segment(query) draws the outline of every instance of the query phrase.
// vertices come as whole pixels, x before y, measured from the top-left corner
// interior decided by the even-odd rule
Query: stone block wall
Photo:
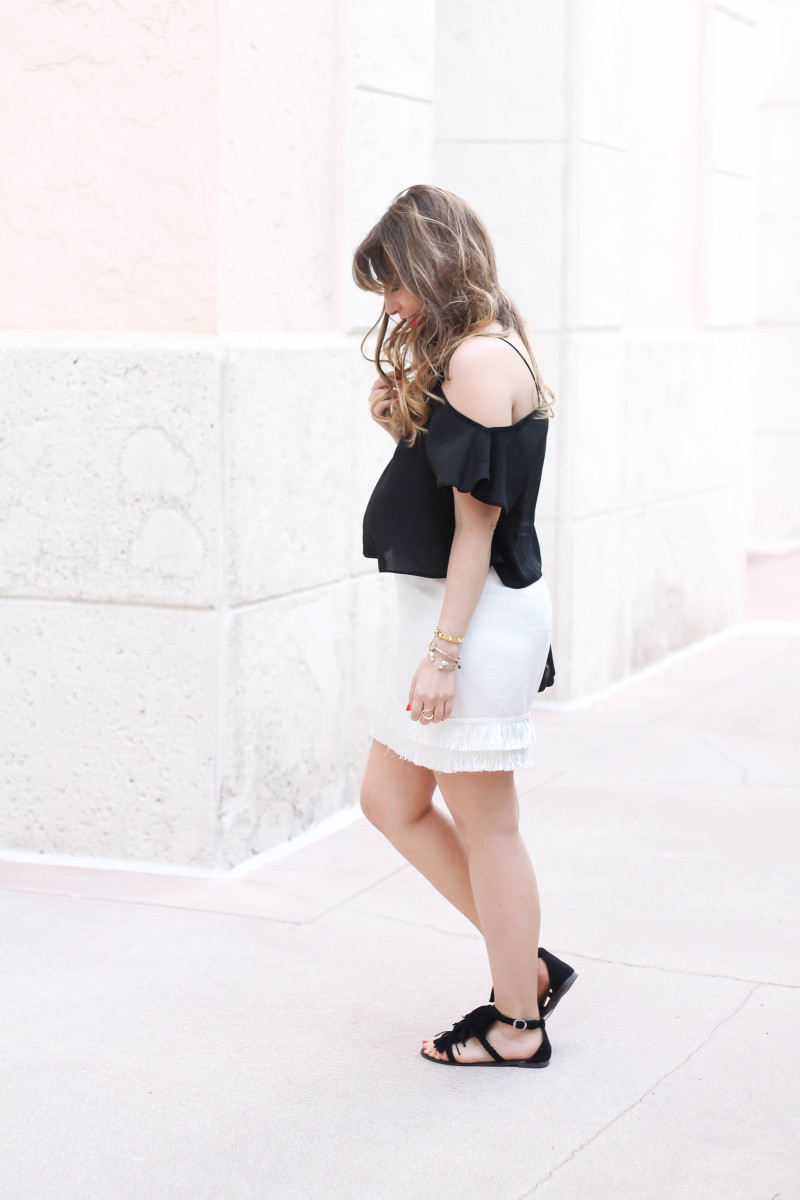
[[[123,5],[89,23],[84,6],[70,2],[18,13],[0,52],[15,105],[0,140],[15,171],[1,202],[7,267],[0,282],[0,729],[0,845],[11,851],[226,867],[273,846],[356,799],[367,750],[367,705],[384,678],[394,632],[394,583],[360,555],[361,513],[393,446],[365,413],[372,371],[357,349],[379,306],[349,281],[351,250],[399,189],[427,179],[462,193],[483,215],[496,243],[502,279],[524,312],[539,362],[557,397],[536,523],[554,604],[557,681],[546,701],[578,699],[740,619],[747,541],[796,537],[797,355],[797,96],[792,56],[800,0],[545,3],[412,0],[405,5],[215,2],[164,9]]]
[[[369,367],[361,362],[354,337],[286,335],[234,339],[134,339],[111,344],[97,338],[6,339],[0,354],[0,408],[7,423],[0,488],[0,636],[4,668],[0,677],[3,745],[0,845],[13,849],[211,866],[236,863],[356,800],[367,747],[367,700],[380,685],[393,622],[393,586],[360,555],[360,518],[373,484],[394,445],[363,413]]]
[[[6,338],[0,349],[0,409],[3,419],[3,471],[0,480],[0,614],[2,739],[0,845],[34,852],[210,863],[217,814],[214,789],[220,476],[218,463],[220,353],[213,341]]]
[[[394,591],[392,578],[380,577],[361,552],[361,518],[373,485],[394,447],[387,434],[375,427],[364,411],[371,371],[361,360],[355,337],[278,336],[227,340],[224,378],[224,582],[219,607],[222,665],[219,764],[219,845],[226,862],[237,862],[355,801],[368,748],[367,725],[369,699],[381,685],[392,635]]]

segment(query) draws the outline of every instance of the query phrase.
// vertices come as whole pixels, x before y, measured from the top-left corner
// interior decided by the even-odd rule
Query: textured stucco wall
[[[218,662],[216,599],[221,504],[219,459],[220,353],[214,341],[4,337],[0,345],[0,640],[3,650],[0,697],[3,752],[0,767],[0,844],[17,849],[212,865],[216,833],[214,779]]]
[[[215,329],[217,298],[218,121],[218,49],[216,0],[117,0],[44,0],[40,3],[4,5],[0,51],[0,88],[4,113],[0,127],[0,157],[5,165],[0,201],[0,328],[43,330],[153,330],[201,333]]]
[[[214,606],[216,592],[215,554],[219,507],[218,451],[220,350],[215,342],[122,338],[117,339],[7,338],[0,340],[0,406],[2,426],[0,445],[0,584],[3,596]]]
[[[232,338],[227,345],[224,378],[225,443],[224,466],[225,515],[223,591],[220,608],[224,668],[220,787],[220,847],[226,861],[236,862],[355,800],[369,744],[366,729],[368,700],[381,685],[390,643],[394,582],[379,575],[361,553],[361,517],[372,487],[395,445],[365,414],[370,369],[360,361],[357,338],[296,335]]]
[[[3,753],[0,765],[0,847],[16,850],[213,866],[218,810],[214,793],[216,625],[213,612],[136,605],[29,599],[0,604],[0,644],[4,648],[0,692]]]
[[[393,613],[393,584],[360,555],[360,518],[374,482],[395,447],[364,413],[370,368],[359,360],[357,338],[275,334],[224,339],[3,338],[0,342],[0,640],[4,662],[0,678],[0,845],[11,849],[216,866],[239,862],[356,799],[367,748],[367,704],[382,683]]]

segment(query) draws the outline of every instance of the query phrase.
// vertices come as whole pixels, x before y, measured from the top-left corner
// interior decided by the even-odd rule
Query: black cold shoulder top
[[[537,581],[542,575],[541,555],[534,520],[544,461],[549,419],[536,418],[532,413],[509,426],[485,427],[447,403],[440,383],[433,389],[443,402],[435,404],[427,426],[412,447],[402,438],[372,493],[363,520],[363,556],[377,559],[379,570],[435,578],[445,578],[455,529],[453,487],[501,510],[493,537],[490,562],[504,586],[519,589]]]

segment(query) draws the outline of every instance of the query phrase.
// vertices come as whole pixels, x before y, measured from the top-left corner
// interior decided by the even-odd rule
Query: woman
[[[364,517],[364,553],[396,576],[400,618],[399,638],[388,688],[371,724],[372,741],[360,799],[364,813],[411,863],[484,934],[494,985],[490,1001],[435,1038],[423,1040],[421,1054],[432,1061],[462,1065],[546,1066],[552,1052],[539,1007],[547,1017],[577,976],[571,968],[541,949],[535,956],[541,913],[535,875],[519,831],[514,769],[528,765],[535,736],[529,713],[536,691],[552,683],[551,605],[533,522],[551,407],[514,305],[498,284],[492,244],[479,218],[465,202],[441,189],[419,184],[400,194],[354,253],[354,278],[361,288],[384,296],[374,358],[380,375],[370,394],[371,415],[395,438],[396,451],[374,490]],[[451,817],[432,806],[437,784]]]

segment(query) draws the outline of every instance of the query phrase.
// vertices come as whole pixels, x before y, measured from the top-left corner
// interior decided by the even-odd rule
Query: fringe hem
[[[536,734],[529,715],[512,718],[479,718],[449,719],[445,723],[425,726],[407,719],[408,730],[398,730],[396,723],[384,717],[373,720],[369,735],[390,749],[401,758],[428,769],[445,773],[496,771],[512,771],[533,766],[532,746],[536,743]]]

